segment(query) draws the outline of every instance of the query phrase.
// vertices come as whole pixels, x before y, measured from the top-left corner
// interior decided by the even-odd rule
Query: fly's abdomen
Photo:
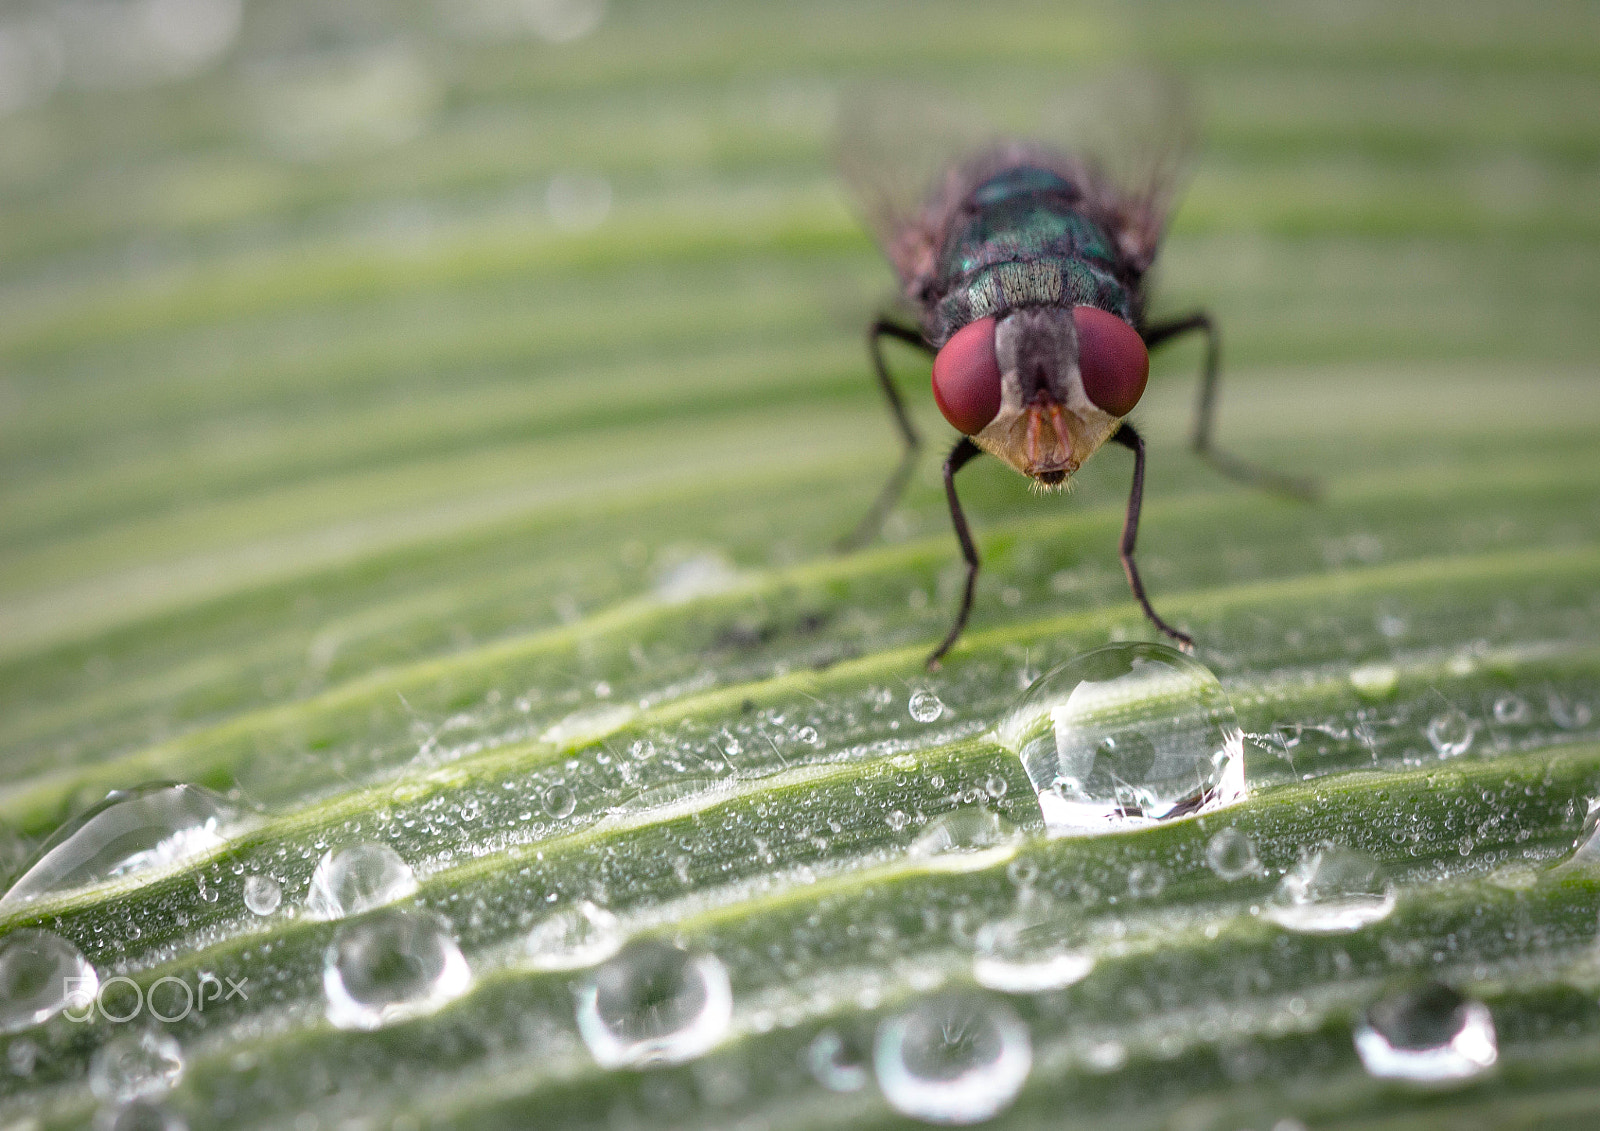
[[[1105,231],[1076,207],[1080,194],[1058,175],[1039,169],[1015,167],[980,185],[944,240],[927,331],[935,345],[941,344],[959,328],[976,320],[1028,306],[1092,305],[1132,322],[1134,317],[1132,289],[1118,276],[1125,272]]]

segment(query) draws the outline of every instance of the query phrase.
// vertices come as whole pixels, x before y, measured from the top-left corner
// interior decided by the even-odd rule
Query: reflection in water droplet
[[[144,1100],[137,1100],[118,1108],[102,1112],[95,1121],[96,1131],[186,1131],[187,1124],[176,1114],[155,1103]]]
[[[94,883],[165,869],[224,844],[223,828],[234,816],[234,811],[220,796],[198,786],[159,782],[125,791],[113,791],[101,802],[59,829],[44,845],[31,865],[0,900],[1,911],[37,898]]]
[[[1263,915],[1287,929],[1309,933],[1332,933],[1352,931],[1387,917],[1396,904],[1396,888],[1375,858],[1365,852],[1331,844],[1304,855],[1294,870],[1285,876],[1263,910]]]
[[[1102,647],[1061,664],[1036,680],[997,731],[1001,743],[1017,753],[1038,794],[1046,826],[1051,835],[1080,834],[1151,823],[1231,803],[1245,796],[1243,736],[1228,698],[1214,675],[1200,663],[1162,644],[1134,643]]]
[[[916,722],[931,723],[939,719],[944,710],[944,704],[934,692],[927,690],[918,690],[911,695],[908,706],[910,715]]]
[[[728,1030],[732,1015],[732,994],[727,972],[720,960],[708,953],[693,954],[666,942],[651,939],[632,942],[595,970],[578,994],[577,1025],[583,1039],[597,1063],[606,1068],[682,1063],[697,1057],[717,1044]]]
[[[76,1015],[92,1005],[98,986],[98,975],[78,949],[53,933],[34,929],[18,929],[0,938],[0,1033],[18,1032],[43,1022],[71,1005]]]
[[[1230,827],[1220,830],[1209,839],[1206,852],[1207,863],[1220,878],[1230,881],[1261,874],[1261,868],[1254,843],[1248,836],[1236,828]]]
[[[1078,933],[1064,919],[1039,916],[1018,916],[987,923],[977,933],[973,971],[975,979],[986,987],[1007,993],[1026,994],[1060,989],[1082,980],[1094,967],[1093,955],[1074,946]]]
[[[1467,752],[1473,744],[1477,724],[1459,711],[1452,710],[1432,718],[1425,728],[1426,737],[1441,758],[1458,756]]]
[[[90,1061],[89,1086],[95,1096],[104,1102],[122,1103],[159,1097],[176,1085],[184,1070],[184,1061],[177,1041],[161,1030],[149,1030],[141,1033],[117,1035],[97,1050]]]
[[[525,942],[530,965],[537,969],[552,970],[577,969],[594,965],[616,953],[623,941],[623,934],[617,916],[589,901],[583,901],[543,920],[530,931]]]
[[[331,850],[322,857],[313,873],[306,901],[307,914],[314,919],[335,919],[347,917],[409,897],[418,890],[416,879],[409,865],[388,845],[367,842]]]
[[[1515,695],[1506,695],[1497,699],[1493,705],[1493,716],[1496,722],[1503,725],[1514,725],[1524,723],[1529,719],[1531,712],[1526,701]]]
[[[541,798],[543,807],[548,815],[558,819],[570,816],[576,809],[576,798],[572,789],[561,783],[556,783],[546,789]]]
[[[806,1050],[805,1061],[814,1078],[824,1087],[831,1091],[845,1093],[858,1091],[865,1087],[869,1079],[865,1050],[833,1029],[824,1029],[815,1037]]]
[[[946,1124],[970,1124],[989,1119],[1010,1105],[1024,1084],[1033,1062],[1029,1031],[1006,1003],[976,995],[953,993],[930,997],[880,1024],[875,1044],[874,1065],[881,1090],[890,1105],[903,1114],[925,1121]]]
[[[1432,1082],[1468,1079],[1489,1070],[1497,1060],[1497,1041],[1491,1013],[1487,1007],[1439,983],[1432,984],[1392,995],[1372,1006],[1354,1032],[1355,1047],[1368,1073],[1379,1078]]]
[[[1012,842],[1016,839],[1015,829],[1010,823],[991,811],[980,807],[968,807],[945,813],[923,829],[909,847],[911,857],[931,857],[951,853],[982,851]]]
[[[341,925],[325,955],[323,980],[328,1020],[341,1029],[374,1029],[402,1020],[427,1014],[465,993],[471,982],[470,970],[444,919],[429,911],[386,908]]]
[[[246,907],[253,913],[260,916],[269,915],[278,908],[281,901],[281,887],[277,881],[265,875],[252,875],[245,878],[243,889],[243,896]]]

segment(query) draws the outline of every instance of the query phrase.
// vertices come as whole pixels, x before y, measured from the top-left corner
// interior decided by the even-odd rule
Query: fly
[[[1146,459],[1144,438],[1127,419],[1146,389],[1150,350],[1185,334],[1204,334],[1206,346],[1191,445],[1200,456],[1235,479],[1306,498],[1311,487],[1254,467],[1215,448],[1212,437],[1219,378],[1219,335],[1205,311],[1155,323],[1146,318],[1146,282],[1165,228],[1187,144],[1171,86],[1151,85],[1163,122],[1155,129],[1101,121],[1111,136],[1142,136],[1143,153],[1117,175],[1093,146],[1001,139],[981,128],[928,130],[910,101],[878,103],[847,126],[844,172],[897,276],[918,324],[882,317],[869,326],[868,347],[876,376],[903,442],[902,458],[870,511],[843,545],[850,548],[872,539],[908,481],[921,442],[888,371],[881,348],[884,337],[900,341],[932,355],[931,386],[941,413],[961,435],[943,463],[943,482],[953,525],[966,566],[965,586],[953,624],[927,661],[934,668],[960,637],[969,617],[980,560],[956,490],[955,474],[986,451],[1045,489],[1059,489],[1107,442],[1129,449],[1135,461],[1119,552],[1131,592],[1154,627],[1188,652],[1193,639],[1157,614],[1148,597],[1135,558]],[[1101,107],[1130,104],[1124,98],[1106,98]]]

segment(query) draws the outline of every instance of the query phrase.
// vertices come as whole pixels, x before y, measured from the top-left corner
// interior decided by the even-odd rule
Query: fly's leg
[[[1172,627],[1155,612],[1146,595],[1135,560],[1135,550],[1142,499],[1145,462],[1145,447],[1143,439],[1131,425],[1123,423],[1111,439],[1134,452],[1135,461],[1132,482],[1119,549],[1121,560],[1132,592],[1146,616],[1158,630],[1171,639],[1185,652],[1193,652],[1193,641],[1190,636]]]
[[[852,532],[837,543],[836,549],[842,552],[858,548],[876,537],[889,511],[899,499],[909,480],[920,446],[920,438],[906,412],[898,391],[891,378],[881,351],[880,338],[889,337],[917,347],[931,354],[932,350],[917,331],[881,319],[870,325],[867,336],[869,349],[878,381],[903,440],[903,451],[898,464],[870,509]]]
[[[927,659],[928,670],[938,670],[941,660],[962,633],[968,618],[973,600],[976,579],[980,564],[978,555],[955,489],[954,475],[981,451],[968,437],[963,437],[954,447],[945,461],[943,469],[944,484],[953,525],[967,568],[962,599],[955,621],[944,639]]]
[[[1171,339],[1197,331],[1205,333],[1206,346],[1201,383],[1191,441],[1192,448],[1199,456],[1223,474],[1240,482],[1306,501],[1313,501],[1318,493],[1317,485],[1311,481],[1283,475],[1251,464],[1213,446],[1214,420],[1220,382],[1219,366],[1220,344],[1217,328],[1208,313],[1200,312],[1189,316],[1146,328],[1142,335],[1148,349],[1152,350]]]

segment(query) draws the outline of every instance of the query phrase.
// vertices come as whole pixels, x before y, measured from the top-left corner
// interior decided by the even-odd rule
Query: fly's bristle
[[[1046,494],[1056,492],[1070,492],[1073,488],[1074,482],[1070,476],[1064,475],[1061,479],[1054,482],[1048,482],[1036,477],[1029,476],[1030,489],[1036,494]]]

